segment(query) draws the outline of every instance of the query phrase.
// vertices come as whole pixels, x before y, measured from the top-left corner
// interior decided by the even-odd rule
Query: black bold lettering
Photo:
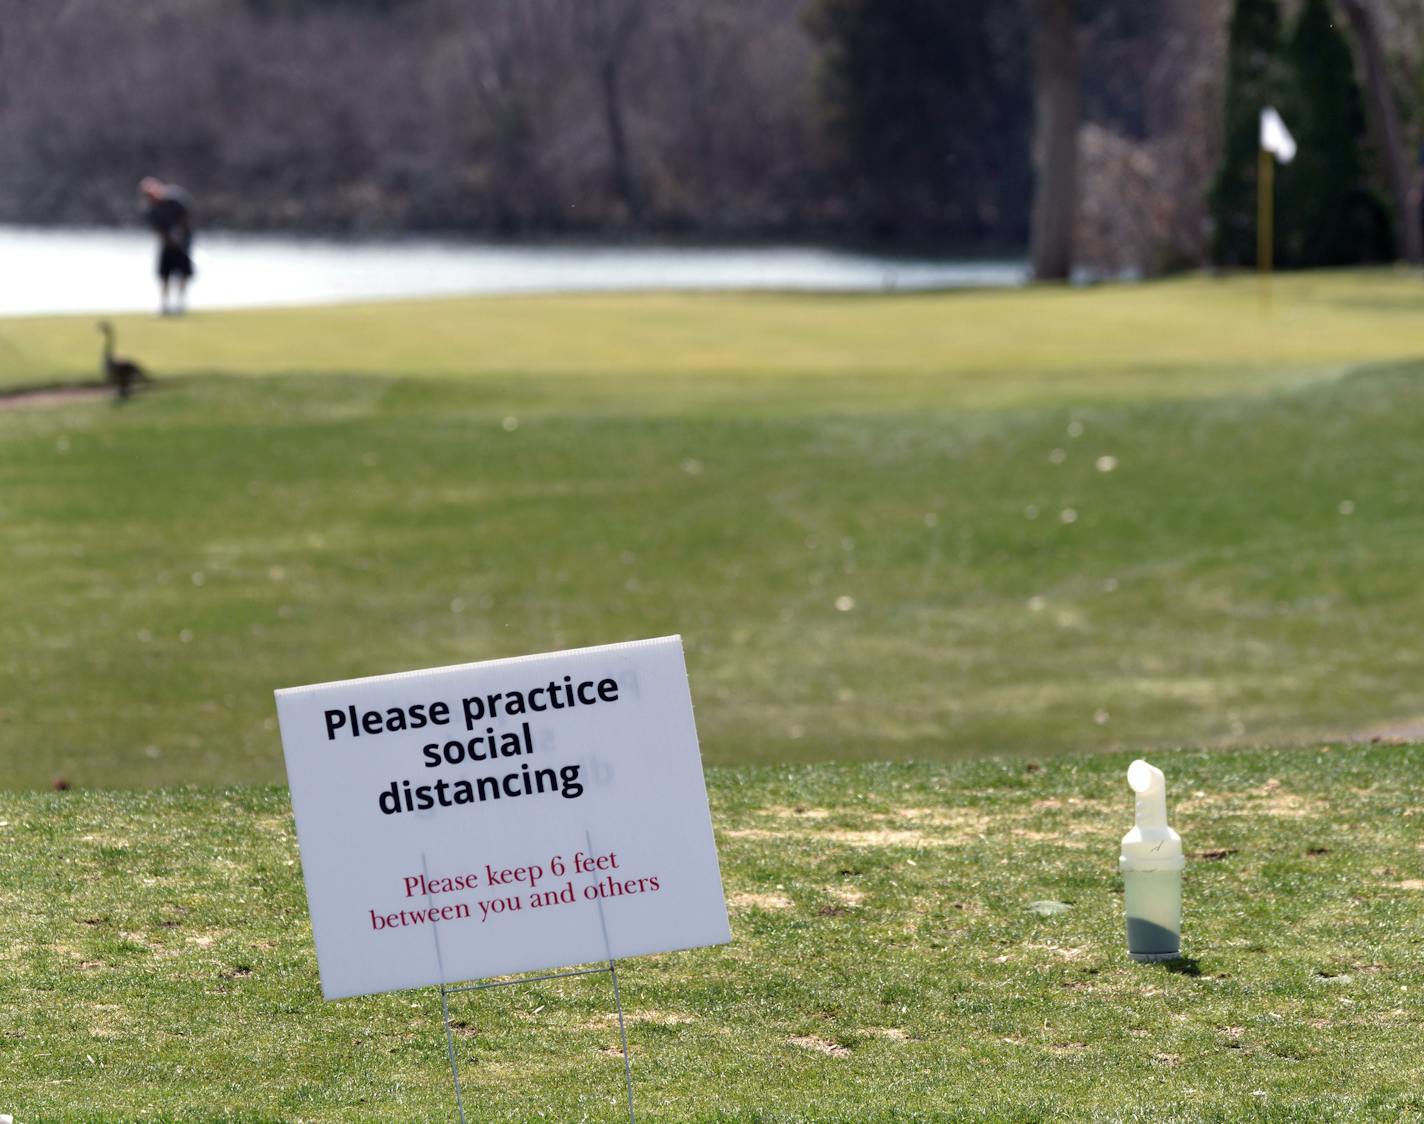
[[[492,798],[498,800],[501,796],[497,777],[482,776],[477,779],[476,784],[478,799],[482,802]]]

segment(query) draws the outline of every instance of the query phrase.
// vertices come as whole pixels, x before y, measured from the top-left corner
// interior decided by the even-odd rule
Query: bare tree
[[[592,60],[608,144],[610,191],[631,219],[637,220],[642,209],[641,193],[633,167],[626,107],[626,73],[635,44],[644,26],[648,10],[648,0],[585,0],[576,5],[578,38]]]
[[[1031,16],[1035,83],[1033,148],[1035,179],[1031,217],[1031,258],[1034,277],[1041,280],[1068,279],[1072,268],[1072,238],[1076,211],[1077,139],[1079,116],[1078,62],[1072,0],[1031,0]]]
[[[1399,113],[1390,84],[1389,69],[1382,43],[1375,11],[1365,0],[1338,0],[1352,28],[1357,57],[1357,66],[1364,74],[1371,126],[1392,194],[1402,256],[1412,264],[1424,263],[1424,233],[1421,228]]]

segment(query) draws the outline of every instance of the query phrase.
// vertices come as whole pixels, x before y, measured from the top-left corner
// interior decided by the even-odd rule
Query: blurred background
[[[685,635],[709,762],[871,760],[1418,735],[1423,609],[1413,576],[1424,525],[1424,382],[1418,262],[1424,105],[1421,0],[0,0],[0,769],[7,784],[136,785],[282,779],[272,688],[677,632]],[[187,315],[155,318],[154,245],[135,190],[142,175],[181,184],[195,212],[197,273]],[[1292,161],[1262,148],[1259,122],[1269,107],[1294,135]],[[133,397],[110,402],[115,375],[142,368]]]
[[[1263,101],[1277,105],[1301,142],[1301,161],[1280,171],[1277,263],[1302,266],[1418,257],[1424,6],[1419,0],[895,0],[58,0],[0,0],[0,223],[135,224],[134,184],[141,173],[179,181],[197,198],[205,227],[352,234],[442,232],[498,239],[673,239],[686,242],[810,242],[954,256],[1023,259],[1036,224],[1038,275],[1124,276],[1254,260],[1256,118]]]

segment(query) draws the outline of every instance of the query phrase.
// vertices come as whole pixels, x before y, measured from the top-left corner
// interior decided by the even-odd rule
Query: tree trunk
[[[1067,280],[1072,269],[1072,239],[1076,208],[1076,151],[1079,111],[1077,54],[1071,0],[1032,0],[1031,11],[1035,80],[1034,168],[1035,180],[1031,219],[1031,258],[1034,278],[1041,280]]]
[[[621,60],[617,55],[611,55],[602,62],[599,75],[609,147],[610,171],[610,188],[613,196],[623,204],[629,218],[636,221],[640,211],[638,194],[632,177],[620,85],[619,65]]]
[[[1424,263],[1424,238],[1414,194],[1408,156],[1403,143],[1398,109],[1391,90],[1387,65],[1374,16],[1364,0],[1339,0],[1351,27],[1361,69],[1365,77],[1372,130],[1385,165],[1393,200],[1401,254],[1410,264]]]

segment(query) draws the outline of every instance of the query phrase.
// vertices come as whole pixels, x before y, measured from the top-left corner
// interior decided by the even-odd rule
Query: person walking
[[[186,191],[174,184],[168,184],[154,177],[144,177],[139,186],[147,221],[159,238],[158,274],[161,288],[160,315],[181,315],[185,309],[186,288],[194,273],[192,257],[193,217],[191,201]],[[170,289],[175,295],[170,304]]]

